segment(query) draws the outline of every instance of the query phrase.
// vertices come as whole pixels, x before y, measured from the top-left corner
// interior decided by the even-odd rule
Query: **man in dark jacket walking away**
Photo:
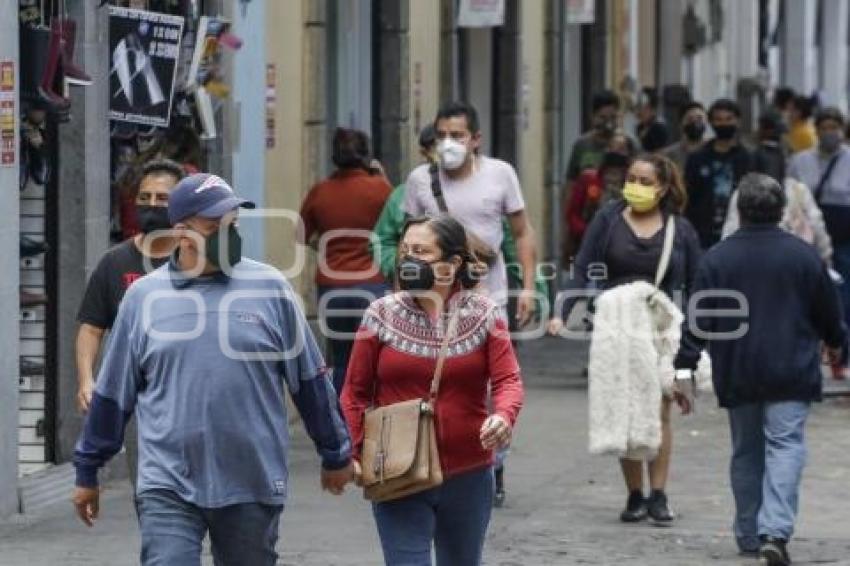
[[[806,457],[804,427],[811,403],[822,399],[822,378],[820,368],[821,342],[825,342],[830,357],[837,358],[846,339],[837,292],[820,257],[810,245],[777,227],[785,205],[785,193],[777,181],[763,174],[747,174],[739,184],[738,206],[743,228],[705,253],[699,268],[689,309],[688,324],[676,362],[677,378],[695,368],[700,352],[707,343],[712,362],[714,385],[721,407],[728,409],[732,442],[731,482],[736,504],[734,531],[742,554],[758,556],[769,565],[790,565],[786,545],[792,534],[797,511],[799,486]]]

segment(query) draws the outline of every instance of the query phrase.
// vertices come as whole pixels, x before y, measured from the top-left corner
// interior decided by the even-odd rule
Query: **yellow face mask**
[[[627,183],[623,187],[623,197],[635,212],[647,212],[653,209],[657,204],[657,192],[655,187],[650,187],[635,183]]]

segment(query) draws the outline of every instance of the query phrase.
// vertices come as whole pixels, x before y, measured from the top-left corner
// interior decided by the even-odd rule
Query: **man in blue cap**
[[[287,423],[284,382],[289,390],[322,459],[322,488],[338,495],[352,478],[350,441],[324,361],[287,280],[273,267],[241,257],[241,239],[237,226],[238,207],[253,208],[254,204],[237,196],[224,180],[214,175],[196,174],[182,180],[170,194],[168,212],[179,244],[169,262],[131,286],[120,307],[106,351],[85,425],[74,455],[77,477],[74,501],[81,520],[91,527],[99,512],[97,470],[121,448],[126,421],[135,410],[139,433],[139,465],[136,502],[142,539],[141,564],[199,564],[203,538],[209,533],[216,565],[275,565],[279,519],[287,492]]]

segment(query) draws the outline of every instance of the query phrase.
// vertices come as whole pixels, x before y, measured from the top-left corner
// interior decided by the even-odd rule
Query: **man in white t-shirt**
[[[503,219],[508,218],[516,243],[523,276],[523,290],[518,298],[516,319],[520,326],[529,322],[535,307],[535,284],[536,252],[535,235],[528,218],[518,178],[513,167],[504,161],[480,155],[481,133],[476,110],[471,105],[461,102],[452,102],[440,109],[434,123],[437,137],[437,151],[440,167],[439,175],[448,213],[493,250],[500,250],[503,237]],[[407,179],[404,209],[409,216],[440,215],[440,207],[433,193],[429,165],[425,164],[414,169]],[[494,301],[505,309],[508,296],[508,283],[504,260],[500,251],[482,284]]]

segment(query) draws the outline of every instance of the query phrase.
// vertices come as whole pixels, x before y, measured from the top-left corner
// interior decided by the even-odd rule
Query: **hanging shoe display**
[[[76,34],[76,22],[66,16],[56,22],[60,30],[60,34],[62,39],[62,62],[65,80],[71,85],[84,86],[90,86],[93,82],[90,76],[74,62],[74,54]]]
[[[23,147],[26,157],[29,178],[35,183],[43,186],[47,184],[50,179],[51,173],[50,161],[45,153],[46,147],[42,128],[43,124],[34,124],[28,119],[22,120],[22,128],[21,135]]]
[[[50,28],[42,27],[20,26],[20,71],[21,85],[20,90],[22,100],[29,102],[40,108],[59,114],[67,111],[70,107],[70,101],[54,93],[52,87],[58,65],[58,40],[56,44],[57,50],[55,60],[51,61],[51,45],[53,38]],[[49,85],[47,89],[43,88],[45,84]],[[49,82],[44,81],[47,76]]]
[[[61,94],[56,92],[57,84],[60,88],[64,88],[64,70],[62,66],[62,36],[61,31],[55,23],[49,29],[49,39],[45,65],[44,69],[38,89],[39,94],[44,98],[49,98],[58,102],[58,106],[70,107],[70,101]]]

